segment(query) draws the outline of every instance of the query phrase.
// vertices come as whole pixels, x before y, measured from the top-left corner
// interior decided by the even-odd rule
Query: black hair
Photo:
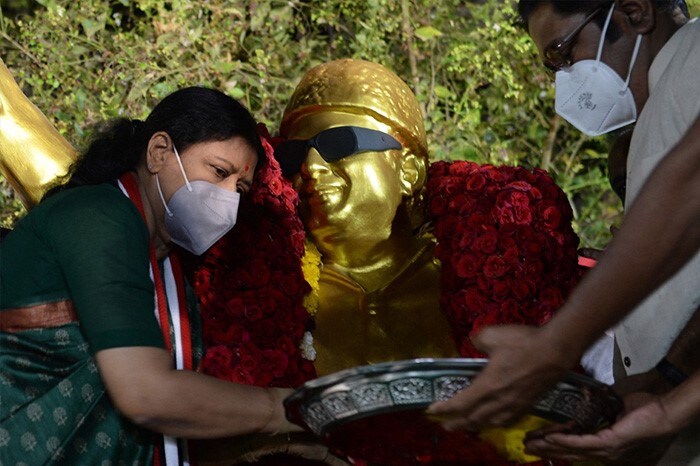
[[[612,4],[614,0],[581,0],[577,1],[567,0],[519,0],[518,5],[519,20],[522,26],[527,29],[529,20],[533,12],[541,5],[548,3],[552,5],[555,12],[567,16],[578,14],[589,14],[599,7]],[[678,6],[687,18],[688,12],[685,0],[650,0],[657,10],[663,12],[670,12]],[[622,34],[617,26],[611,22],[605,38],[613,44]],[[594,22],[602,29],[606,17],[607,11],[602,11],[594,18]]]
[[[579,1],[563,0],[519,0],[518,5],[518,11],[521,21],[526,27],[531,14],[541,4],[549,3],[553,5],[554,11],[561,14],[570,15],[581,13],[590,13],[601,5],[612,4],[612,0],[583,0]],[[678,7],[687,15],[688,10],[685,0],[651,0],[656,9],[663,12],[668,12]],[[596,22],[602,27],[604,18],[596,18]]]
[[[519,0],[518,9],[520,21],[523,27],[527,29],[529,20],[532,14],[540,5],[547,4],[551,4],[555,12],[565,16],[569,16],[581,13],[587,15],[596,9],[606,5],[611,5],[614,0],[586,0],[582,1],[560,0]],[[606,37],[610,42],[615,42],[622,34],[615,24],[611,22],[607,32]],[[607,12],[603,8],[592,21],[601,29],[603,28]]]
[[[235,137],[242,137],[258,155],[258,166],[266,161],[264,150],[258,136],[256,122],[248,110],[234,99],[217,90],[201,87],[188,87],[176,91],[162,99],[144,121],[121,118],[104,123],[98,130],[88,148],[71,167],[67,176],[68,181],[52,188],[45,194],[44,198],[63,190],[79,186],[99,184],[115,180],[128,171],[134,171],[145,155],[148,143],[155,132],[164,131],[170,136],[175,146],[182,152],[192,145],[201,142],[226,140]]]

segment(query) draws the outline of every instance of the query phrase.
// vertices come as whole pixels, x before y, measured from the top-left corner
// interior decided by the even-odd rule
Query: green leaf
[[[437,29],[431,26],[424,26],[419,28],[414,31],[415,36],[424,41],[428,41],[435,38],[443,35],[443,33]]]
[[[238,87],[234,87],[228,91],[228,94],[233,98],[237,100],[241,99],[246,95],[244,90]]]
[[[454,95],[448,88],[444,86],[438,85],[439,86],[435,86],[434,91],[436,96],[443,99],[447,99],[454,96]]]
[[[104,21],[99,21],[88,19],[83,19],[81,22],[85,35],[90,39],[93,39],[95,35],[99,32],[104,29]]]

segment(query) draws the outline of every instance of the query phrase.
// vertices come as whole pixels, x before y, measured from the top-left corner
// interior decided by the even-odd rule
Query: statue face
[[[326,162],[314,148],[310,148],[301,169],[301,173],[295,177],[295,185],[300,194],[302,219],[307,229],[312,235],[319,248],[327,252],[347,242],[378,242],[389,237],[393,220],[403,197],[401,150],[359,153],[334,162]],[[323,111],[300,118],[286,135],[291,139],[309,139],[322,131],[336,126],[357,126],[390,133],[389,128],[368,116],[332,111]]]

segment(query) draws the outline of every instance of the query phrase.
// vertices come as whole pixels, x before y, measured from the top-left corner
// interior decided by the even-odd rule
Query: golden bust
[[[360,152],[331,162],[325,160],[317,148],[310,147],[293,180],[301,196],[300,214],[310,236],[322,254],[323,262],[314,340],[318,355],[315,363],[319,376],[363,364],[419,357],[445,357],[458,356],[448,325],[439,308],[439,265],[433,257],[434,239],[420,229],[424,221],[423,195],[428,159],[426,138],[420,108],[414,94],[398,76],[379,64],[359,60],[343,59],[316,66],[303,76],[284,112],[279,135],[287,139],[309,139],[330,128],[345,127],[365,128],[388,134],[401,143],[402,149]]]

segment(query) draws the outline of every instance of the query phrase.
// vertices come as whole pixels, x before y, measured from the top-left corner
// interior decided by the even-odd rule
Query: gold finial
[[[30,208],[39,202],[45,191],[57,177],[64,175],[77,156],[75,149],[63,138],[37,107],[30,102],[15,82],[9,70],[0,58],[0,171],[8,180],[26,207]]]

